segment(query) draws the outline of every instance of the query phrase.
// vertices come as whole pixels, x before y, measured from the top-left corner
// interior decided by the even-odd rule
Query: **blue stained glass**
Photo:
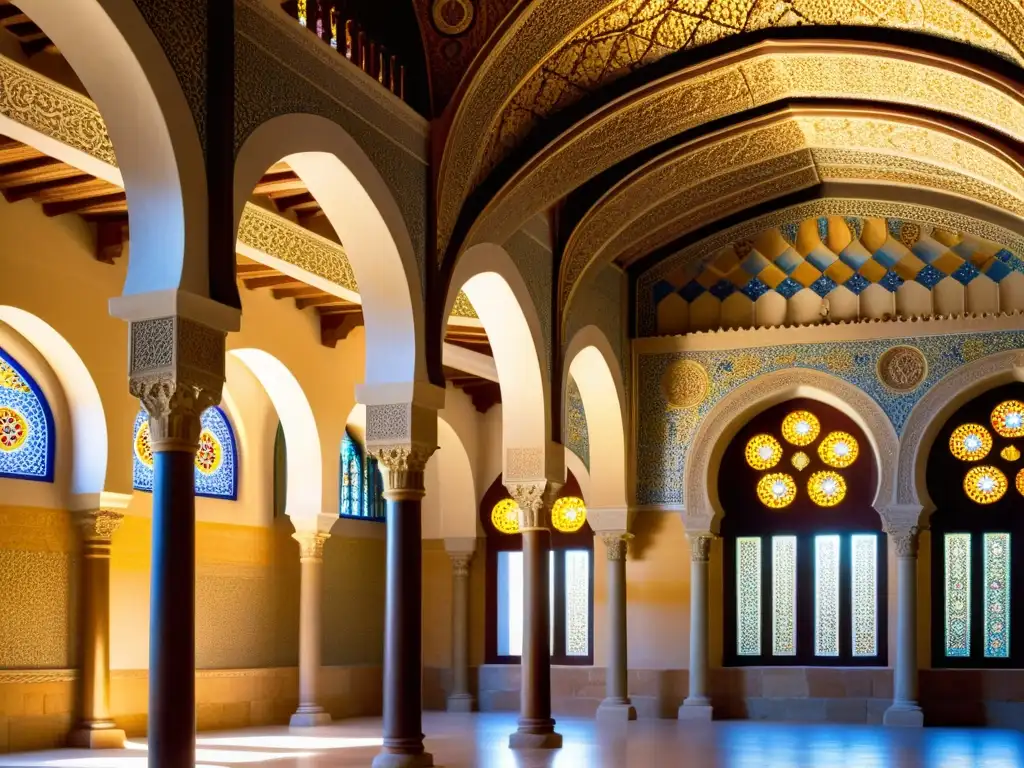
[[[984,588],[984,632],[985,658],[1005,658],[1009,657],[1010,641],[1011,602],[1010,587],[1010,533],[985,533],[984,538],[984,555],[983,559],[985,583]]]
[[[971,612],[971,534],[956,533],[945,535],[944,547],[945,617],[945,656],[950,657],[970,657]]]
[[[366,511],[364,497],[364,481],[363,458],[360,447],[347,431],[342,438],[340,462],[339,515],[350,517],[366,517]]]
[[[0,348],[0,476],[48,482],[52,482],[54,469],[55,438],[53,416],[45,397],[32,377],[12,358]]]

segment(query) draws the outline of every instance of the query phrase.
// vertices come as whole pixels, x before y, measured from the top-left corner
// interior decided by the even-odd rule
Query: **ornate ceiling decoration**
[[[850,25],[911,30],[939,36],[987,50],[1020,64],[1024,50],[1024,8],[1013,0],[847,0],[841,3],[812,0],[624,0],[535,0],[509,25],[473,78],[455,116],[442,162],[439,207],[439,252],[443,253],[462,205],[475,183],[525,138],[539,119],[548,117],[602,86],[678,51],[696,48],[745,32],[801,25]],[[906,86],[893,77],[877,80],[874,91],[899,91]],[[891,92],[888,100],[898,100],[901,95]],[[718,95],[727,96],[728,88],[723,86]]]
[[[598,174],[641,151],[705,123],[784,99],[821,98],[873,101],[915,107],[951,114],[996,130],[1016,140],[1024,139],[1024,96],[1010,84],[976,68],[950,60],[896,48],[855,43],[772,43],[763,43],[648,84],[592,113],[549,143],[509,179],[478,218],[465,241],[467,245],[485,240],[503,242],[523,220],[546,208]],[[443,243],[455,221],[444,222],[442,207],[439,234]]]
[[[865,181],[941,190],[984,202],[1020,217],[1024,229],[1024,170],[1013,158],[961,131],[890,111],[804,108],[785,110],[682,145],[640,167],[607,192],[581,220],[566,244],[559,280],[559,298],[564,309],[588,266],[616,260],[622,267],[685,234],[736,211],[826,181]]]

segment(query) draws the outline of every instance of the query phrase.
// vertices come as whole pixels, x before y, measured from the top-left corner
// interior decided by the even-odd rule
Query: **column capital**
[[[886,533],[893,543],[897,558],[916,558],[918,554],[918,550],[919,530],[917,526],[912,526],[908,528],[898,529],[887,529]]]
[[[154,451],[196,451],[200,429],[200,416],[205,409],[220,402],[225,375],[225,353],[226,333],[185,317],[174,315],[130,322],[129,361],[129,387],[131,394],[139,399],[149,416],[152,447]]]
[[[457,577],[467,577],[469,573],[469,565],[473,556],[473,552],[448,552],[452,563],[453,575]]]
[[[696,531],[686,534],[690,541],[691,553],[691,560],[694,562],[708,562],[710,557],[710,549],[712,541],[715,538],[713,534],[707,531]]]
[[[425,495],[424,474],[426,463],[436,448],[414,443],[401,445],[376,446],[371,449],[371,453],[378,461],[383,471],[386,487],[384,495],[388,500],[420,499]]]
[[[612,561],[626,560],[629,540],[633,539],[633,535],[624,531],[616,532],[602,532],[600,535],[606,549],[607,560]]]
[[[89,542],[111,542],[113,535],[122,523],[124,515],[116,511],[104,509],[98,509],[80,512],[77,516],[77,522],[82,532],[84,539]]]
[[[549,511],[561,486],[546,480],[508,482],[504,485],[519,508],[520,520],[520,531],[539,530],[549,530]]]
[[[323,547],[326,540],[330,538],[330,534],[325,532],[303,531],[298,531],[292,534],[292,538],[298,542],[300,549],[300,561],[308,561],[321,562],[323,558]]]

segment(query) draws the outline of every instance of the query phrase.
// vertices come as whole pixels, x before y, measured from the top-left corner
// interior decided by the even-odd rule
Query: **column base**
[[[637,714],[635,709],[631,704],[628,698],[607,698],[602,701],[597,710],[595,717],[598,722],[625,722],[637,720]]]
[[[307,728],[320,726],[328,724],[332,721],[331,715],[321,707],[301,709],[292,715],[289,722],[289,726],[293,728]]]
[[[533,733],[518,731],[510,735],[509,740],[509,747],[512,749],[560,749],[563,745],[563,736],[553,731],[546,733]]]
[[[691,698],[686,699],[683,704],[679,708],[677,714],[677,720],[694,721],[711,721],[713,718],[713,709],[709,698]]]
[[[434,764],[433,756],[430,753],[424,752],[416,754],[400,754],[385,752],[381,752],[372,761],[372,768],[432,768]]]
[[[886,726],[903,727],[923,727],[923,713],[920,707],[912,703],[895,703],[883,713],[883,723]]]
[[[75,748],[94,749],[123,749],[126,740],[126,736],[123,730],[113,727],[113,721],[108,724],[88,724],[79,726],[69,734],[68,746]]]
[[[447,712],[456,713],[469,713],[475,711],[475,698],[470,694],[453,694],[447,698],[447,704],[446,708]]]

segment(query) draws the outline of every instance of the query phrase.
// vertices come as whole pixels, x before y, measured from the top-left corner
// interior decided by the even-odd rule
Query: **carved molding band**
[[[706,532],[687,534],[690,540],[691,554],[691,561],[696,562],[708,563],[710,556],[710,550],[712,542],[714,538],[713,534]]]
[[[83,512],[78,516],[77,521],[86,542],[107,543],[111,542],[113,535],[120,526],[124,518],[124,514],[111,510],[99,509]]]
[[[330,534],[325,532],[318,532],[300,531],[292,534],[292,538],[298,542],[300,550],[300,562],[312,561],[315,562],[322,562],[323,556],[323,548],[326,540],[330,538]]]
[[[408,445],[376,446],[371,449],[372,454],[376,457],[382,468],[386,470],[385,476],[386,488],[384,495],[388,500],[398,500],[421,499],[425,493],[424,474],[426,463],[437,447],[430,448],[420,445]]]

